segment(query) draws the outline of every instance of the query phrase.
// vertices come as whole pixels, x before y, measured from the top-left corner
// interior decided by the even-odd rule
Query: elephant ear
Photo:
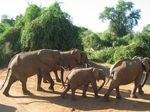
[[[148,74],[150,70],[150,59],[149,58],[145,58],[142,60],[143,66],[144,64],[145,70]]]
[[[99,69],[95,68],[93,68],[92,72],[96,80],[99,80],[100,75],[99,77],[100,73]]]

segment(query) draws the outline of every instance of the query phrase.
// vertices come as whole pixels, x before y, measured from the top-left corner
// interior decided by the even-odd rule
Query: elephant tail
[[[1,88],[0,87],[0,91],[4,86],[8,78],[9,73],[10,69],[11,68],[8,68],[6,77],[4,82]]]

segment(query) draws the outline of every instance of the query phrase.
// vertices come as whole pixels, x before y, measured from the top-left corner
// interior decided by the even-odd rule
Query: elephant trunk
[[[105,83],[105,79],[104,77],[102,85],[97,89],[97,93],[101,90]]]
[[[149,76],[149,72],[148,74],[147,72],[143,79],[141,83],[140,87],[143,87],[145,84]]]

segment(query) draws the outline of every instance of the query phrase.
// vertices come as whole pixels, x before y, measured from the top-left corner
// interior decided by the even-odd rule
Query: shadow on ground
[[[112,97],[110,97],[110,102],[104,102],[102,101],[102,97],[95,99],[97,98],[91,97],[83,98],[80,96],[76,96],[77,100],[72,102],[70,94],[65,97],[67,98],[63,99],[60,96],[60,95],[60,92],[55,92],[57,93],[52,93],[58,95],[59,95],[59,96],[48,96],[50,97],[44,96],[38,96],[34,95],[30,96],[10,96],[13,98],[20,98],[20,99],[24,98],[28,98],[35,99],[35,101],[32,101],[25,104],[27,105],[33,103],[39,102],[50,103],[55,103],[55,104],[70,108],[75,109],[83,110],[86,111],[110,109],[123,110],[141,111],[149,111],[150,103],[146,102],[136,101],[131,100],[133,99],[128,99],[124,98],[120,100],[118,100]],[[129,96],[129,92],[127,91],[122,91],[121,89],[121,94],[123,97],[127,97]],[[150,94],[146,94],[142,96],[145,99],[149,99],[150,98]],[[103,94],[104,91],[106,91],[105,88],[104,88],[101,93]],[[114,96],[114,90],[111,95],[112,96]],[[91,92],[90,94],[92,94]]]
[[[16,108],[9,106],[1,104],[0,105],[0,112],[15,112],[16,110]]]

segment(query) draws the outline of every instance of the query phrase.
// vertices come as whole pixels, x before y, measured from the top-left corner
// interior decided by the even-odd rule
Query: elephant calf
[[[103,70],[101,69],[99,69],[91,67],[89,68],[85,68],[73,69],[70,73],[67,78],[68,82],[67,87],[61,95],[64,99],[65,94],[69,91],[70,88],[72,92],[72,100],[76,99],[75,98],[75,92],[78,87],[83,86],[84,86],[83,93],[83,95],[81,96],[86,97],[86,92],[90,82],[91,84],[95,94],[95,97],[98,97],[98,94],[97,94],[100,89],[104,86],[105,80],[105,76],[103,74]],[[97,81],[102,80],[104,81],[100,88],[97,91],[97,88],[96,79]]]

